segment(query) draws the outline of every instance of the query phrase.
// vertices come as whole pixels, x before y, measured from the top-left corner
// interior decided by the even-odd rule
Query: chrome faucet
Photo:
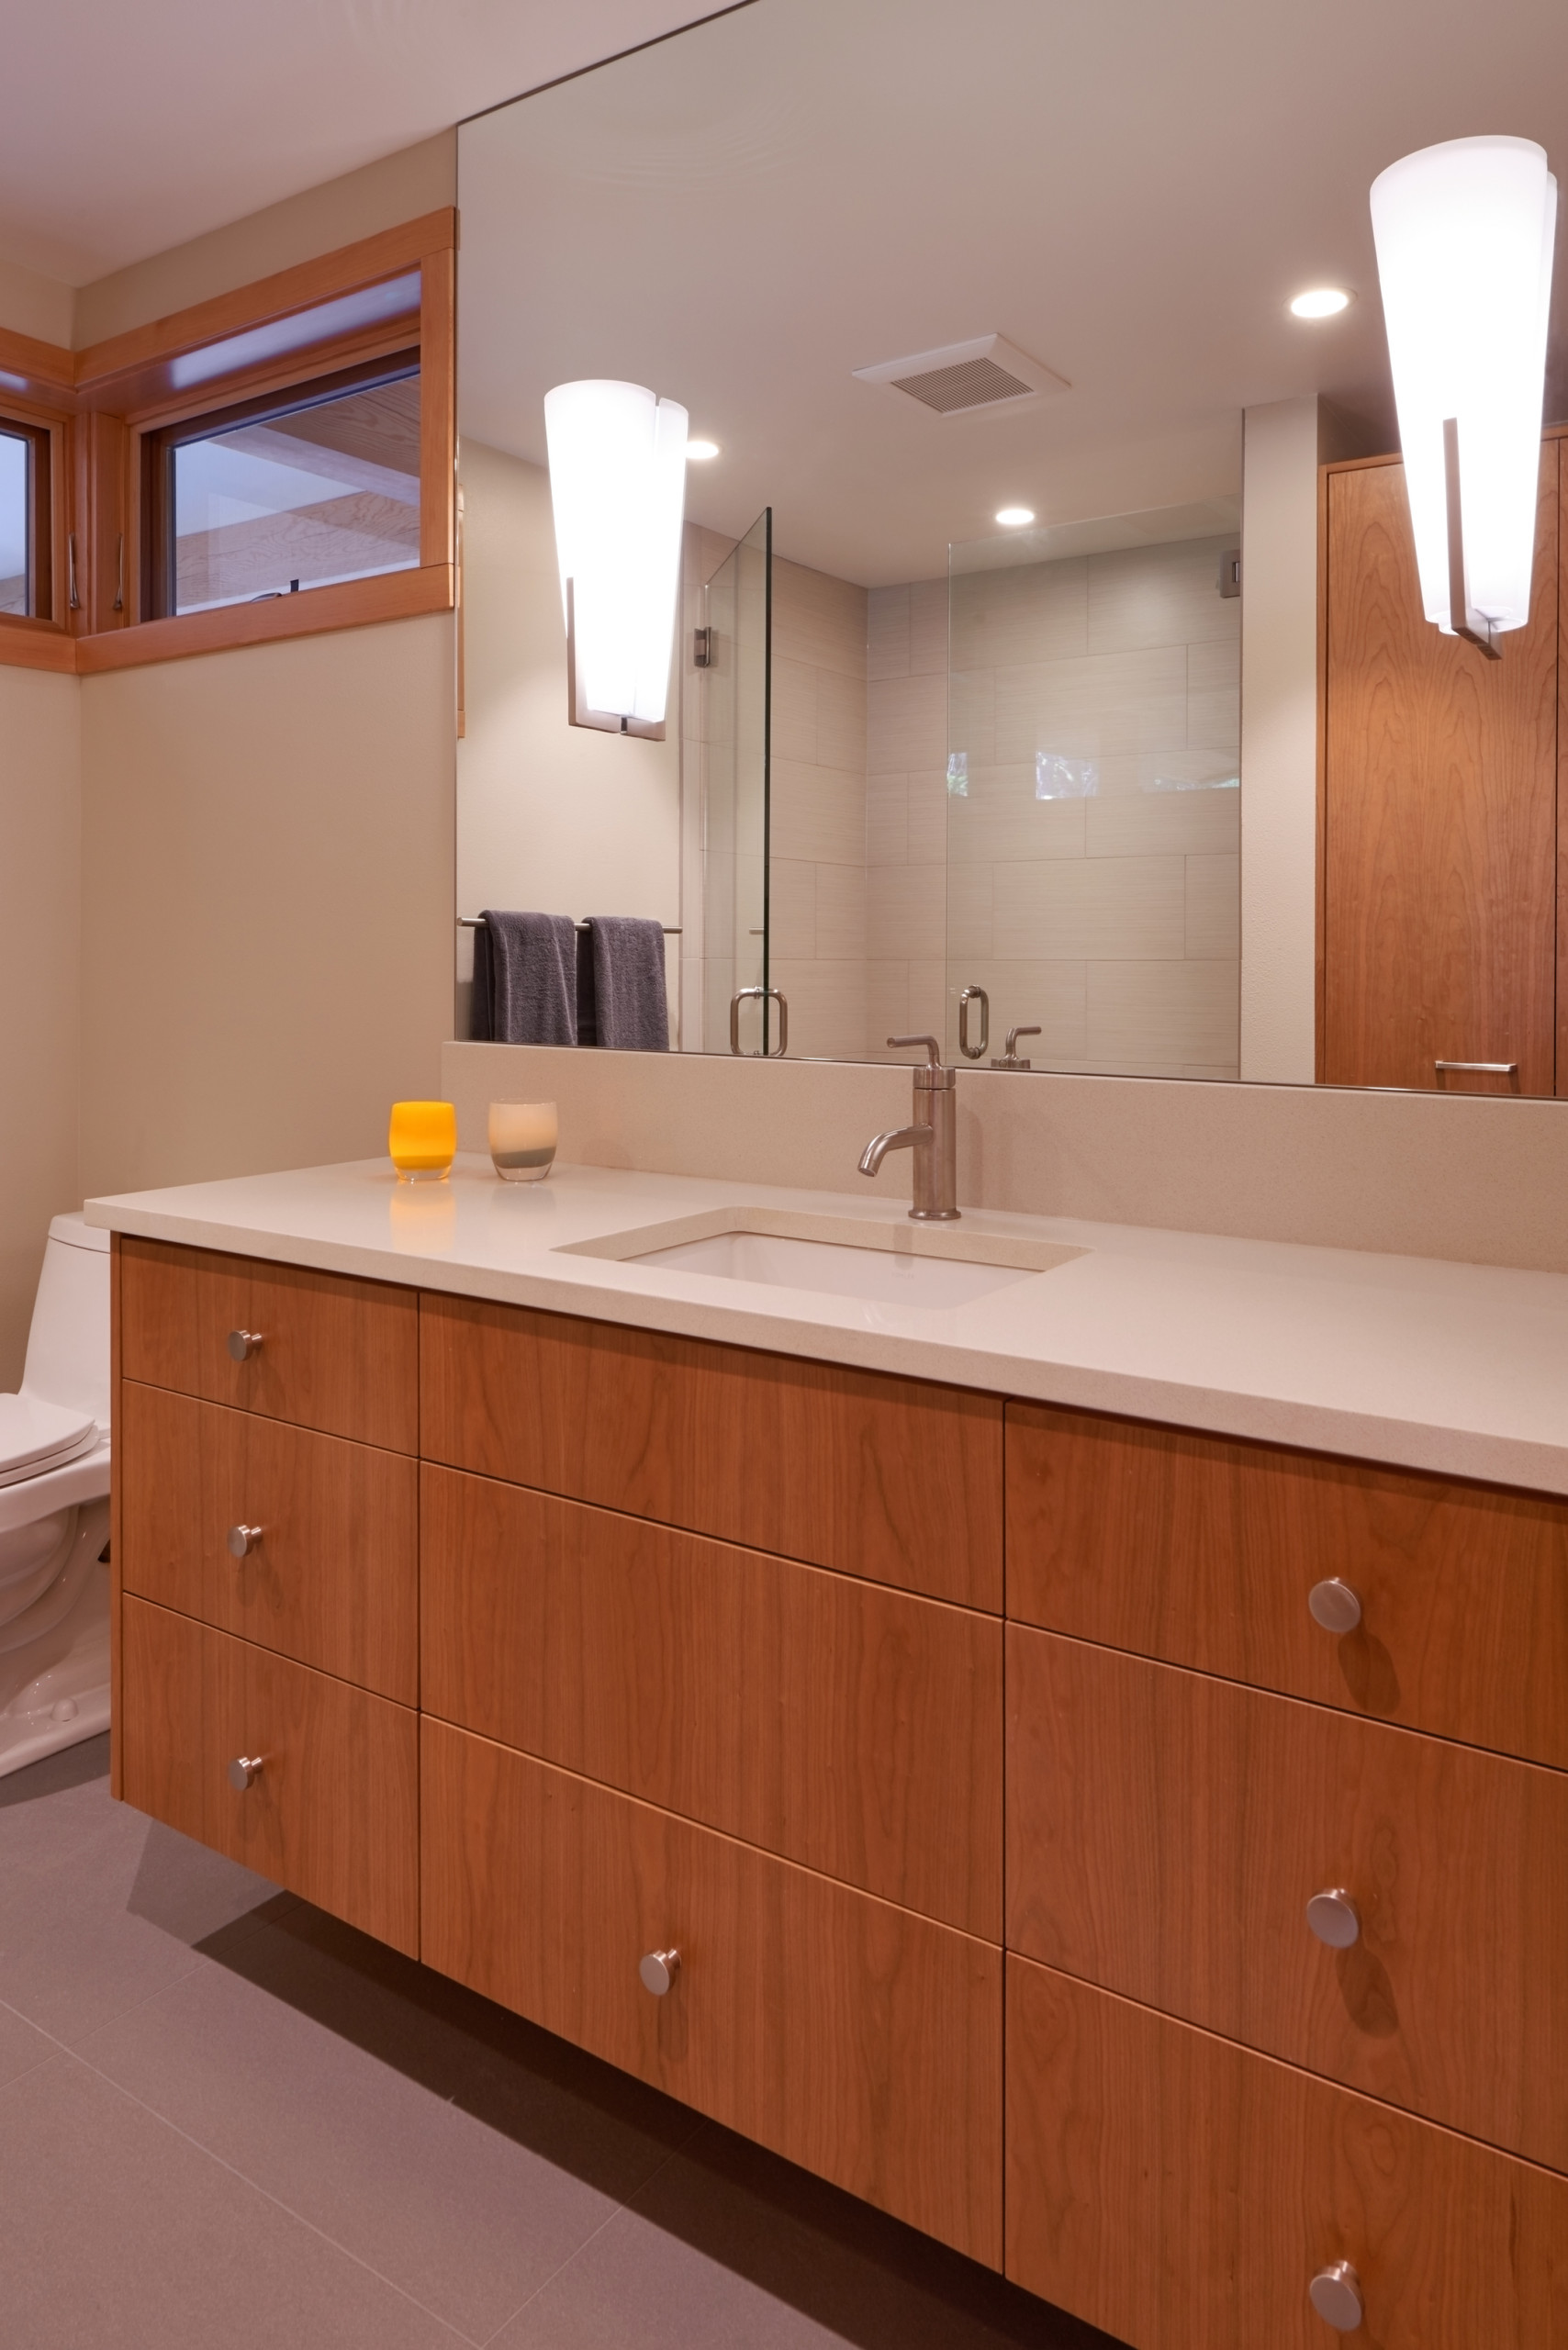
[[[889,1037],[889,1048],[925,1047],[928,1062],[913,1069],[913,1121],[910,1125],[877,1135],[867,1147],[859,1161],[859,1172],[875,1177],[888,1151],[907,1147],[913,1151],[913,1202],[908,1214],[918,1221],[952,1221],[960,1215],[956,1202],[956,1071],[941,1064],[939,1041],[933,1035]]]

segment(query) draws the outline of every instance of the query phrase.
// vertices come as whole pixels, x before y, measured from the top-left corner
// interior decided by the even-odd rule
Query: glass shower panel
[[[962,1064],[960,1011],[971,1065],[1002,1058],[1008,1030],[1030,1027],[1016,1052],[1038,1069],[1234,1079],[1239,1074],[1239,504],[1220,501],[1026,531],[952,546],[949,556],[950,691],[946,794],[946,1054]]]
[[[704,818],[702,845],[702,1049],[728,1052],[735,996],[753,990],[738,1006],[740,1047],[745,1054],[774,1049],[778,1042],[778,1013],[767,996],[769,926],[768,858],[771,659],[771,509],[766,509],[706,584],[709,658],[704,692]]]

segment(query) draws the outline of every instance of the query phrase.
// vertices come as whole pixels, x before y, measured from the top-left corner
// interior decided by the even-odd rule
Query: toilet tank
[[[51,1220],[29,1331],[21,1391],[91,1415],[106,1434],[110,1422],[110,1338],[109,1233],[87,1227],[79,1214],[59,1215]]]

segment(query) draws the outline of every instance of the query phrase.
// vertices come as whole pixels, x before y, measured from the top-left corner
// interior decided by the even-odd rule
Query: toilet
[[[0,1394],[0,1776],[106,1729],[109,1719],[108,1548],[110,1462],[109,1237],[73,1214],[52,1218],[35,1302],[20,1393]]]

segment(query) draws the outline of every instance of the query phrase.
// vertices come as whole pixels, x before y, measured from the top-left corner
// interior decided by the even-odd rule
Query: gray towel
[[[489,983],[488,1036],[495,1041],[514,1044],[573,1046],[577,1043],[577,939],[574,923],[569,916],[485,909],[483,915]],[[475,1034],[480,1033],[480,1020],[475,1020]]]
[[[664,936],[659,923],[637,918],[589,916],[588,926],[591,940],[596,1042],[601,1048],[666,1052],[669,1048]]]

